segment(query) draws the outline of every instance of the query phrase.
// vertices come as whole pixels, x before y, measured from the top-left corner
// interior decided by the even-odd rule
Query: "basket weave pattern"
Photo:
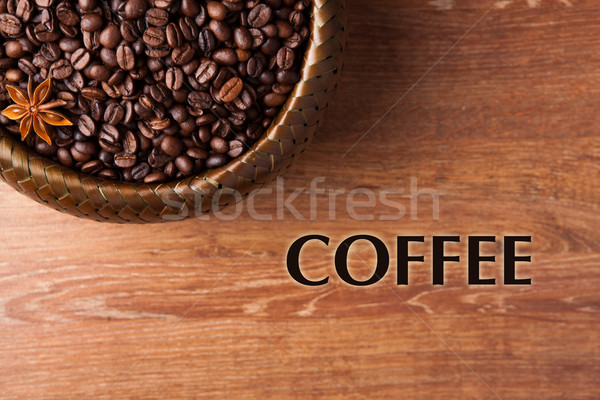
[[[300,80],[270,128],[245,154],[224,166],[182,180],[159,184],[140,184],[111,181],[86,175],[64,167],[49,159],[43,158],[27,148],[11,135],[0,130],[0,175],[4,181],[20,192],[40,203],[45,204],[59,211],[85,218],[101,221],[128,223],[160,222],[170,220],[178,220],[193,216],[197,212],[204,212],[223,207],[234,201],[233,191],[243,195],[268,183],[290,165],[296,155],[302,152],[315,135],[320,122],[323,118],[341,73],[346,42],[345,23],[345,0],[313,0],[311,22],[311,35],[306,52]]]

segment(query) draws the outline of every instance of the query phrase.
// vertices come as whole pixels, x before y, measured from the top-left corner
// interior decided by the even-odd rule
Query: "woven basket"
[[[311,35],[306,52],[300,80],[270,128],[245,154],[222,167],[177,181],[158,184],[139,184],[111,181],[91,176],[66,168],[51,160],[41,157],[24,146],[11,135],[0,130],[0,176],[15,189],[38,202],[49,206],[59,211],[94,220],[123,223],[141,223],[180,220],[213,210],[220,209],[268,183],[289,166],[295,157],[302,152],[315,135],[320,122],[323,118],[341,73],[346,40],[345,27],[345,0],[313,0],[311,20]]]

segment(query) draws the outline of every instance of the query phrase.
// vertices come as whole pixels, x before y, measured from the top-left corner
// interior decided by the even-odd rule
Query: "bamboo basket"
[[[301,73],[301,78],[280,113],[266,132],[246,153],[222,167],[180,180],[164,183],[151,184],[129,183],[102,179],[69,169],[28,149],[15,137],[0,128],[0,177],[13,188],[36,201],[63,212],[80,217],[98,221],[122,223],[144,223],[180,220],[225,207],[252,191],[265,185],[290,166],[292,162],[308,145],[316,133],[341,74],[346,43],[346,0],[313,0],[311,16],[311,35],[307,47]]]

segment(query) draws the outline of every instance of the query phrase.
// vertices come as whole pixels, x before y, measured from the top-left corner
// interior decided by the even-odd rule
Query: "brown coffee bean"
[[[212,19],[209,24],[208,27],[219,41],[226,42],[232,38],[232,33],[231,29],[228,24],[222,21]]]
[[[237,56],[234,50],[227,48],[222,49],[214,50],[212,58],[217,64],[225,66],[234,66],[237,62]]]
[[[188,156],[184,155],[179,155],[175,160],[175,164],[178,169],[186,175],[188,175],[192,173],[194,168],[194,164],[190,158]]]
[[[258,4],[249,12],[248,17],[248,23],[251,27],[256,28],[260,28],[267,24],[271,18],[272,12],[271,8],[264,4]]]
[[[232,158],[236,158],[243,154],[245,151],[245,146],[243,142],[239,140],[234,140],[229,142],[229,147],[228,156]]]
[[[209,59],[205,58],[201,60],[201,63],[196,72],[195,75],[196,80],[201,84],[209,83],[216,75],[218,71],[218,67],[216,63]]]
[[[147,0],[128,0],[124,8],[124,14],[126,18],[131,20],[140,18],[144,16],[149,6]]]
[[[23,57],[26,53],[22,45],[19,41],[13,40],[5,43],[4,47],[4,51],[6,56],[12,58],[18,58]]]
[[[57,152],[57,157],[60,163],[64,165],[64,166],[71,167],[75,164],[74,163],[71,153],[68,149],[64,148],[59,148]]]
[[[53,79],[60,80],[68,78],[73,72],[73,68],[70,62],[65,59],[54,62],[50,67],[50,74]]]
[[[37,71],[37,69],[33,63],[27,59],[23,58],[18,61],[18,66],[21,71],[28,75],[34,75]]]
[[[209,16],[214,19],[221,21],[226,19],[228,13],[228,9],[223,3],[215,1],[209,1],[206,6],[207,11]]]
[[[90,156],[96,153],[97,151],[97,147],[95,143],[91,141],[81,142],[80,143],[79,141],[74,143],[73,149],[80,153],[80,154]],[[78,159],[76,158],[77,161],[86,161],[88,160]]]
[[[108,97],[105,91],[99,88],[93,87],[86,87],[81,90],[81,94],[85,99],[90,100],[104,100]]]
[[[80,18],[78,14],[77,14],[69,7],[68,3],[62,3],[57,6],[56,11],[56,15],[61,23],[67,26],[76,26],[80,22]]]
[[[99,172],[103,169],[103,165],[101,161],[99,160],[94,160],[84,163],[81,167],[81,171],[85,173],[91,174],[95,174]]]
[[[168,179],[168,175],[162,172],[155,172],[148,175],[144,178],[144,183],[155,183],[164,181]]]
[[[70,61],[74,69],[79,71],[84,69],[90,62],[91,58],[90,52],[85,49],[81,48],[72,53]]]
[[[195,54],[194,49],[188,44],[184,44],[184,45],[173,50],[171,57],[173,61],[176,65],[181,65],[186,64],[192,60]]]
[[[22,31],[23,27],[22,23],[16,16],[5,13],[0,14],[0,31],[4,33],[13,37],[17,35]]]
[[[167,25],[165,32],[166,40],[168,44],[171,48],[176,48],[180,47],[183,43],[183,36],[178,26],[174,22]]]
[[[300,79],[299,75],[295,71],[289,70],[280,70],[276,75],[277,82],[278,82],[285,85],[289,85],[297,83]]]
[[[133,167],[132,172],[132,176],[134,180],[139,181],[144,180],[145,177],[149,175],[151,171],[151,167],[147,163],[143,162]]]
[[[167,136],[162,140],[160,149],[167,155],[175,157],[181,154],[184,150],[184,146],[180,139],[172,136]]]
[[[165,79],[165,83],[167,87],[171,90],[178,90],[182,87],[184,80],[184,76],[182,70],[176,67],[170,67],[166,72]]]
[[[169,14],[166,10],[157,8],[150,8],[145,14],[146,21],[148,25],[152,25],[157,27],[161,27],[167,25],[169,21]]]
[[[206,167],[210,169],[217,168],[227,164],[228,160],[228,157],[224,154],[214,153],[209,156],[209,157],[206,161]]]
[[[114,162],[117,167],[122,168],[130,168],[136,165],[137,161],[137,157],[135,154],[125,153],[119,153],[114,156]]]
[[[135,67],[135,55],[131,47],[126,45],[122,45],[118,47],[116,52],[117,62],[122,69],[130,71]]]
[[[134,42],[140,37],[140,33],[135,24],[131,21],[125,21],[121,22],[120,28],[120,32],[123,39],[128,42]],[[147,1],[145,0],[139,0],[142,1]],[[134,0],[132,1],[138,1]],[[144,13],[145,15],[145,10]]]
[[[101,32],[99,36],[99,40],[101,45],[108,49],[115,49],[122,39],[121,35],[120,30],[116,25],[111,23],[104,28]]]
[[[110,70],[105,66],[103,65],[94,65],[90,67],[88,75],[90,79],[92,79],[101,82],[107,81],[110,78],[111,74]]]
[[[234,39],[236,46],[240,49],[244,50],[248,50],[252,48],[253,41],[252,36],[248,28],[243,26],[239,27],[236,27],[234,31]]]
[[[90,137],[95,135],[96,131],[96,125],[93,119],[89,116],[85,114],[80,116],[78,123],[78,128],[81,133],[85,136]]]
[[[240,94],[243,88],[243,83],[241,79],[237,77],[231,79],[224,84],[220,90],[220,96],[222,101],[227,103],[231,102],[237,98]]]
[[[124,107],[119,104],[111,103],[106,108],[104,115],[104,120],[109,124],[114,126],[119,124],[123,119],[125,115],[125,111]]]
[[[228,142],[224,139],[218,136],[213,136],[213,137],[210,142],[210,145],[213,150],[218,153],[223,154],[228,152],[229,150],[229,146]]]
[[[166,41],[166,35],[164,30],[156,27],[150,27],[143,33],[143,40],[148,46],[153,47],[161,46]]]
[[[295,59],[294,51],[286,47],[283,47],[278,50],[277,55],[277,65],[282,69],[289,69],[293,67]]]
[[[198,1],[196,0],[181,0],[180,12],[186,16],[189,17],[196,17],[200,11],[200,5]]]
[[[72,38],[64,38],[59,41],[59,48],[64,52],[72,53],[81,48],[83,45],[82,41],[78,39]]]
[[[101,16],[97,14],[87,14],[82,17],[80,25],[82,31],[89,32],[94,32],[99,30],[103,26],[104,22]]]

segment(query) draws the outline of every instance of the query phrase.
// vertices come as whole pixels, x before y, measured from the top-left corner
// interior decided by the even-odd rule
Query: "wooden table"
[[[350,0],[351,36],[345,75],[327,119],[313,145],[285,175],[284,196],[290,196],[296,188],[308,188],[313,177],[325,177],[322,187],[347,191],[337,199],[335,221],[328,218],[328,196],[317,196],[317,218],[309,220],[310,196],[302,194],[292,203],[308,220],[296,220],[288,211],[278,220],[275,197],[259,196],[256,211],[273,216],[272,221],[254,221],[245,210],[234,222],[189,220],[179,223],[145,226],[118,226],[79,220],[42,207],[0,183],[0,399],[141,399],[184,398],[495,399],[600,398],[600,229],[600,4],[594,0],[500,0],[490,10],[491,0]],[[377,236],[387,244],[392,257],[390,270],[380,283],[367,287],[351,287],[336,276],[332,259],[337,245],[348,236],[362,233]],[[361,209],[357,213],[375,216],[373,222],[352,219],[344,205],[348,192],[359,187],[374,191],[405,189],[395,199],[404,205],[408,215],[397,221],[379,220],[395,210],[378,202],[377,210]],[[302,254],[303,271],[312,279],[330,275],[329,284],[310,288],[294,282],[286,270],[285,257],[291,242],[310,232],[330,236],[330,247],[311,244]],[[532,278],[532,286],[505,286],[502,282],[502,238],[507,235],[530,235],[533,241],[518,250],[532,255],[532,263],[519,263],[518,276]],[[467,236],[494,235],[499,241],[481,246],[483,253],[496,255],[496,263],[483,263],[481,275],[498,278],[495,286],[467,286]],[[411,246],[411,253],[425,253],[425,264],[411,263],[409,286],[396,286],[395,240],[398,235],[426,236],[426,244]],[[461,244],[447,244],[447,254],[460,254],[461,263],[446,263],[445,286],[431,285],[431,236],[460,235]],[[351,251],[350,269],[358,279],[371,276],[374,260],[373,249],[363,242]],[[417,216],[410,213],[411,176],[419,187],[440,194],[438,219],[430,196],[419,198]],[[370,128],[370,132],[343,158],[344,153]]]

